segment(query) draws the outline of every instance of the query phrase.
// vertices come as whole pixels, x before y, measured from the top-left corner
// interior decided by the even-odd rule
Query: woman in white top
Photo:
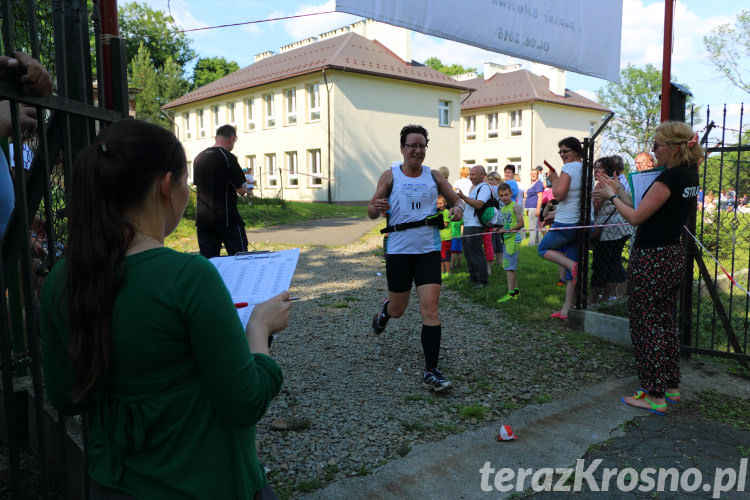
[[[551,318],[567,319],[569,311],[573,304],[577,274],[577,241],[580,230],[576,229],[565,230],[564,228],[578,225],[580,210],[582,166],[581,160],[583,149],[579,140],[573,137],[568,137],[558,142],[559,154],[564,163],[559,177],[556,171],[550,170],[550,177],[554,197],[558,202],[554,222],[538,246],[538,254],[545,259],[558,264],[567,270],[566,298],[562,308],[551,314]]]

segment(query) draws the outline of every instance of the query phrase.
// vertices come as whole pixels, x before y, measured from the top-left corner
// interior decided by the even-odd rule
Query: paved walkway
[[[376,226],[382,223],[382,219],[371,220],[367,218],[336,218],[330,219],[309,220],[299,223],[248,230],[247,232],[249,241],[282,244],[324,246],[334,246],[345,245],[357,240]]]

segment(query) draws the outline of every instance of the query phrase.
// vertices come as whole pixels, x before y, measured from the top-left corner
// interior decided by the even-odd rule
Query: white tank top
[[[389,221],[390,225],[421,220],[437,212],[436,204],[438,193],[436,184],[431,174],[430,168],[423,165],[421,175],[415,178],[406,176],[401,170],[402,162],[395,162],[391,167],[393,178],[393,186],[389,198],[390,212]],[[433,226],[425,226],[389,233],[387,248],[387,254],[422,254],[440,250],[441,242],[438,229]]]

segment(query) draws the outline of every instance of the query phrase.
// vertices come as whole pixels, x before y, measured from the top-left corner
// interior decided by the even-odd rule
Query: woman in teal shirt
[[[97,141],[78,156],[68,198],[69,242],[64,259],[56,264],[45,283],[41,303],[43,364],[47,392],[53,405],[66,416],[89,410],[90,424],[88,452],[93,498],[127,498],[152,499],[215,498],[250,499],[273,493],[265,485],[265,475],[255,453],[255,427],[282,384],[282,371],[268,353],[268,337],[287,326],[290,306],[287,291],[256,307],[244,331],[231,298],[215,267],[201,256],[183,254],[163,247],[164,238],[174,230],[182,216],[189,197],[184,149],[174,135],[160,127],[136,120],[123,120],[104,129]]]

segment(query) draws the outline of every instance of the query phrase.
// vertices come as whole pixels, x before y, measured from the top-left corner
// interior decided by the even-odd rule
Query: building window
[[[296,89],[288,89],[285,91],[286,107],[286,124],[290,125],[295,124],[297,120],[296,113]]]
[[[309,98],[309,121],[316,121],[320,120],[320,99],[319,84],[315,83],[307,86],[307,90]]]
[[[204,137],[206,136],[205,124],[204,119],[204,109],[203,111],[202,109],[197,111],[197,116],[199,133],[199,137],[203,138]]]
[[[255,119],[254,98],[249,98],[245,100],[247,131],[251,131],[255,130],[256,126]]]
[[[476,116],[466,116],[465,119],[465,140],[474,140],[476,137]]]
[[[225,106],[226,107],[227,115],[227,122],[233,125],[236,123],[235,118],[235,103],[233,102],[227,102]]]
[[[493,172],[497,172],[498,170],[498,160],[497,158],[493,158],[491,159],[487,159],[485,160],[486,170],[487,173]]]
[[[291,187],[297,187],[299,184],[299,176],[297,158],[297,151],[291,152],[286,152],[285,156],[286,164],[286,170],[288,174],[288,180],[287,184]]]
[[[476,164],[476,161],[472,159],[468,160],[464,160],[463,162],[464,166],[468,167],[470,168]]]
[[[519,173],[521,168],[521,158],[519,157],[510,157],[512,158],[507,158],[507,162],[506,165],[513,165],[516,173]]]
[[[247,173],[255,177],[256,173],[256,156],[254,155],[247,155],[245,158],[245,167],[247,171]]]
[[[491,113],[487,115],[487,138],[498,138],[498,113]]]
[[[510,124],[509,123],[510,136],[520,136],[522,132],[522,112],[523,111],[519,110],[509,112]]]
[[[450,126],[451,121],[450,118],[450,101],[439,101],[438,114],[439,122],[439,126],[447,127]]]
[[[184,112],[183,115],[183,120],[185,132],[185,138],[187,139],[191,139],[192,135],[190,127],[190,116],[189,112]]]
[[[591,123],[590,121],[589,136],[589,137],[593,137],[595,130],[596,130],[597,122],[592,121]]]
[[[267,174],[266,178],[268,187],[276,187],[278,184],[278,172],[276,166],[276,155],[272,153],[273,154],[265,154],[265,162]]]
[[[310,176],[310,185],[314,187],[316,186],[320,187],[322,184],[321,153],[319,148],[312,150],[308,150],[308,160]]]
[[[219,117],[219,106],[215,104],[212,108],[213,119],[215,128],[218,128],[220,120]]]
[[[265,108],[265,124],[266,128],[271,128],[275,126],[274,103],[274,94],[267,94],[264,96]]]

